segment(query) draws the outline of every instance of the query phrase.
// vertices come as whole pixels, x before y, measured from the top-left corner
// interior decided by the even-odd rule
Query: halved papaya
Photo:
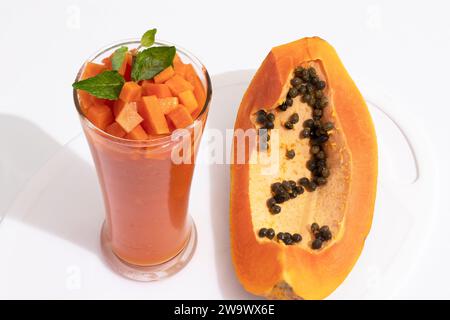
[[[243,143],[235,134],[231,170],[230,231],[233,263],[238,278],[246,290],[257,295],[279,299],[321,299],[326,297],[338,287],[350,272],[360,255],[371,226],[375,201],[377,180],[377,143],[373,123],[364,99],[345,69],[333,47],[319,37],[301,39],[272,49],[256,73],[241,102],[235,124],[235,131],[255,129],[259,139],[245,153],[243,161],[238,158]],[[268,164],[258,160],[262,154],[273,160],[268,165],[276,164],[275,170],[267,170]]]

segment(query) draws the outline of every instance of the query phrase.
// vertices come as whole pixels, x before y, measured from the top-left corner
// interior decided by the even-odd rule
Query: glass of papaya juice
[[[190,260],[195,250],[197,239],[195,225],[188,213],[190,188],[195,164],[195,157],[207,117],[212,94],[210,78],[206,69],[197,58],[185,50],[175,46],[176,53],[169,66],[152,77],[148,76],[145,80],[133,74],[137,56],[142,49],[138,40],[131,40],[112,45],[99,51],[86,61],[78,73],[75,83],[88,79],[109,74],[124,80],[121,89],[115,88],[118,97],[103,96],[87,89],[74,88],[74,101],[94,162],[102,192],[105,211],[105,220],[102,227],[100,238],[103,256],[112,269],[125,277],[140,281],[154,281],[171,275],[182,269]],[[175,47],[167,42],[155,42],[152,47]],[[114,56],[119,49],[124,47],[121,60]]]

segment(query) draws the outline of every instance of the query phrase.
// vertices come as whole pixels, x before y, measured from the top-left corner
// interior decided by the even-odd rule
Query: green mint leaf
[[[73,83],[72,86],[75,89],[83,90],[87,92],[96,97],[105,99],[114,100],[118,99],[122,88],[125,82],[124,78],[116,71],[104,71],[96,76],[83,80]]]
[[[166,68],[172,65],[176,50],[174,46],[169,47],[167,46],[163,46],[159,47],[152,47],[144,50],[138,53],[135,58],[131,73],[131,76],[134,81],[146,80],[151,79]]]
[[[156,27],[155,29],[152,29],[145,32],[141,39],[141,45],[144,47],[151,47],[154,43],[155,39],[155,35],[157,31]]]
[[[112,65],[112,69],[118,71],[121,67],[128,51],[128,49],[126,46],[122,46],[116,50],[115,51],[112,56],[111,61]]]

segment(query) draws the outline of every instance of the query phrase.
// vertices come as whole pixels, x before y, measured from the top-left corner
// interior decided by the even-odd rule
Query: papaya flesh
[[[340,285],[351,271],[361,252],[372,223],[377,183],[377,144],[375,131],[370,114],[362,96],[341,62],[333,47],[319,37],[305,38],[273,48],[267,56],[253,78],[241,102],[235,123],[235,131],[260,128],[257,117],[259,110],[273,113],[274,117],[269,148],[252,147],[244,154],[245,161],[238,161],[239,144],[235,134],[233,149],[233,162],[231,166],[230,220],[231,247],[233,263],[238,279],[246,290],[254,294],[274,299],[321,299],[326,297]],[[304,121],[311,118],[313,108],[300,97],[295,97],[291,106],[284,111],[279,106],[285,103],[298,67],[313,69],[326,85],[322,91],[328,102],[319,121],[334,124],[328,139],[321,147],[327,156],[326,163],[329,172],[324,185],[319,185],[315,191],[307,190],[286,202],[278,203],[282,211],[274,215],[268,208],[267,199],[273,197],[272,184],[286,180],[298,181],[302,177],[311,178],[311,168],[306,167],[311,155],[311,140],[301,138]],[[328,227],[332,236],[326,240],[320,248],[313,249],[317,235],[311,231],[313,223]],[[274,155],[278,169],[267,171],[266,164],[254,160],[262,153]],[[302,240],[288,245],[277,239],[278,232],[301,235]],[[260,232],[262,228],[273,229],[272,237],[261,236]],[[286,124],[295,112],[299,120],[290,128]],[[289,159],[286,155],[288,150],[294,150],[295,156]]]

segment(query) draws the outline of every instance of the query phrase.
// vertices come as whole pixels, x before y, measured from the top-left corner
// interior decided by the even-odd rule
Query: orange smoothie
[[[211,93],[210,79],[205,69],[196,58],[172,45],[153,42],[151,37],[144,39],[148,33],[156,33],[155,29],[148,31],[140,41],[130,41],[107,48],[85,63],[73,85],[75,103],[80,116],[83,129],[93,157],[102,191],[105,209],[105,222],[102,233],[102,247],[105,238],[109,250],[124,264],[137,267],[142,273],[141,267],[157,266],[174,259],[186,248],[194,229],[192,221],[188,214],[189,196],[197,147],[207,116]],[[180,148],[184,161],[174,161],[174,155],[180,155]],[[125,276],[146,281],[120,271]]]

